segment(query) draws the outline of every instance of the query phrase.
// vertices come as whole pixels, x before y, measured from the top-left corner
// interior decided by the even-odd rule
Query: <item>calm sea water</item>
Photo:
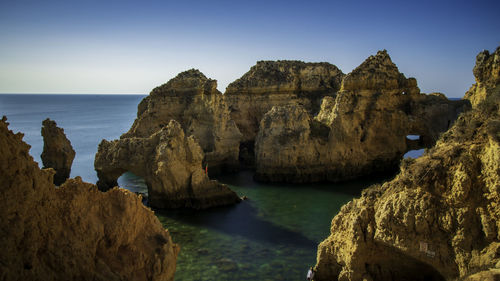
[[[174,241],[181,245],[175,280],[304,280],[307,268],[315,263],[317,244],[329,235],[331,220],[343,204],[360,194],[361,190],[376,181],[357,181],[340,184],[318,184],[300,185],[266,184],[257,183],[252,180],[252,172],[247,171],[220,177],[220,181],[226,183],[241,196],[245,195],[251,199],[234,206],[201,211],[179,210],[156,210],[157,217],[169,230]],[[40,131],[42,121],[47,118],[53,119],[64,129],[76,152],[76,157],[73,164],[71,176],[80,176],[86,181],[95,183],[97,179],[93,166],[94,157],[101,139],[116,139],[129,129],[136,115],[137,105],[144,96],[138,95],[4,95],[0,96],[0,115],[7,115],[10,129],[15,132],[22,131],[25,135],[24,140],[31,145],[30,153],[41,167],[40,155],[44,146]],[[143,179],[130,173],[126,173],[119,180],[119,185],[132,191],[147,192]]]

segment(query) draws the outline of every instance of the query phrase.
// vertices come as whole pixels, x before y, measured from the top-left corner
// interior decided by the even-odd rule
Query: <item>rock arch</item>
[[[172,119],[168,125],[150,136],[142,138],[138,137],[123,138],[109,142],[104,140],[100,143],[94,164],[99,180],[97,184],[99,188],[105,190],[117,185],[117,180],[124,172],[129,171],[144,178],[148,187],[149,202],[152,207],[163,208],[174,208],[187,207],[199,209],[213,206],[237,203],[241,199],[225,185],[209,179],[202,168],[203,152],[201,148],[192,136],[186,137],[180,124]]]

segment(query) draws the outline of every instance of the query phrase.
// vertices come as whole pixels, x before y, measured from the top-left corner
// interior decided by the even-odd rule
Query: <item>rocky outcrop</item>
[[[307,114],[308,110],[299,105],[275,107],[263,117],[255,143],[256,169],[255,177],[259,180],[268,181],[306,182],[323,181],[341,181],[389,171],[396,171],[402,157],[407,151],[432,146],[438,138],[439,134],[447,130],[459,113],[469,108],[467,101],[450,101],[441,94],[421,95],[414,78],[404,78],[385,50],[369,58],[343,79],[341,89],[335,98],[328,96],[324,98],[319,112],[314,118]],[[419,135],[417,140],[408,139],[407,135]]]
[[[297,104],[304,106],[311,114],[316,114],[319,109],[322,98],[326,96],[334,96],[340,88],[341,81],[344,75],[337,67],[328,63],[306,63],[299,61],[260,61],[240,78],[228,86],[224,95],[226,101],[231,109],[231,115],[243,136],[240,152],[240,159],[248,164],[253,164],[254,152],[254,141],[258,132],[261,119],[273,106]]]
[[[500,91],[500,47],[498,47],[495,52],[491,54],[486,50],[478,54],[476,58],[476,64],[473,70],[476,82],[465,95],[465,98],[470,100],[473,105],[477,105],[478,104],[492,94],[498,94]]]
[[[143,205],[139,196],[122,189],[113,189],[105,193],[99,191],[95,185],[82,182],[80,178],[68,180],[57,189],[53,183],[54,170],[48,169],[40,170],[29,154],[29,146],[22,141],[23,134],[12,134],[4,117],[0,123],[0,196],[3,202],[0,206],[0,273],[2,280],[173,280],[179,247],[173,243],[167,230],[164,229],[152,211]]]
[[[168,124],[170,120],[175,120],[180,123],[186,135],[193,135],[203,150],[205,156],[204,163],[213,175],[222,171],[236,170],[239,166],[238,158],[241,135],[235,123],[230,117],[229,109],[224,101],[223,96],[216,88],[218,83],[214,80],[209,79],[198,70],[192,69],[181,73],[163,85],[153,89],[149,96],[143,99],[138,107],[137,117],[130,130],[121,137],[122,139],[134,137],[147,138]]]
[[[498,276],[500,265],[500,93],[491,93],[472,110],[461,115],[450,130],[443,134],[434,148],[430,149],[422,157],[403,161],[400,173],[392,181],[370,187],[363,192],[361,197],[346,204],[332,222],[330,236],[319,245],[316,269],[316,280],[455,280],[459,278],[466,280],[486,280]]]
[[[54,176],[54,184],[60,185],[68,179],[70,175],[72,163],[75,156],[75,152],[72,147],[71,143],[67,138],[62,128],[57,127],[56,122],[46,118],[42,123],[41,133],[43,137],[44,143],[43,151],[41,155],[44,168],[53,168],[56,173]]]
[[[148,187],[149,204],[154,207],[161,208],[175,208],[186,207],[200,209],[215,206],[233,204],[240,201],[239,197],[225,185],[221,184],[214,180],[210,180],[202,167],[203,152],[193,136],[186,137],[180,124],[172,119],[168,124],[152,135],[145,137],[125,137],[111,142],[104,140],[99,145],[94,164],[99,178],[98,187],[105,190],[117,185],[117,180],[124,172],[129,171],[144,178]]]

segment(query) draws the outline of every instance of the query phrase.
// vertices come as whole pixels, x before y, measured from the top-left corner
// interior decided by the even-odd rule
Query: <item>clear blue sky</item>
[[[0,93],[148,93],[153,88],[171,79],[179,72],[196,67],[209,77],[218,80],[220,90],[224,91],[227,84],[243,75],[257,60],[296,59],[306,61],[325,61],[335,64],[346,74],[379,49],[387,49],[393,60],[407,77],[416,77],[422,92],[440,91],[451,97],[461,97],[474,81],[472,73],[476,54],[483,49],[494,50],[500,43],[500,0],[456,1],[286,1],[179,1],[46,1],[0,0]]]

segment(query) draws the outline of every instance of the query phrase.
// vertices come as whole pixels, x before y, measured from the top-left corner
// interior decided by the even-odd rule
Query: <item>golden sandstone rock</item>
[[[70,175],[72,163],[75,156],[75,152],[72,147],[71,143],[67,138],[62,128],[57,127],[56,122],[46,118],[42,123],[41,133],[43,137],[44,143],[43,151],[41,157],[44,168],[53,168],[56,172],[54,176],[54,184],[60,185],[68,179]]]
[[[122,135],[121,139],[136,137],[146,138],[150,136],[168,124],[172,120],[176,120],[182,127],[187,136],[193,135],[196,140],[204,151],[204,164],[208,166],[212,175],[224,171],[231,171],[239,168],[238,158],[241,135],[235,123],[230,117],[230,113],[221,93],[216,88],[217,84],[216,80],[209,79],[198,70],[192,69],[181,73],[166,83],[152,90],[151,94],[142,100],[138,107],[137,117],[129,131]]]
[[[330,236],[318,246],[316,280],[454,280],[458,278],[466,280],[497,280],[500,276],[500,96],[496,90],[500,84],[488,84],[485,89],[477,87],[466,93],[469,99],[478,101],[472,110],[461,115],[450,130],[443,134],[434,147],[425,153],[421,158],[402,161],[400,173],[391,181],[365,189],[361,197],[343,206],[339,214],[333,218]],[[498,73],[498,64],[493,60],[489,60],[480,67],[489,70],[481,81],[492,81],[490,74]],[[483,97],[484,91],[491,94]]]
[[[149,205],[160,208],[175,208],[186,207],[200,209],[216,206],[233,204],[240,201],[239,196],[225,185],[221,184],[214,180],[210,180],[202,167],[203,152],[193,136],[186,137],[180,124],[174,120],[170,120],[169,124],[148,137],[125,137],[110,142],[103,140],[99,146],[94,165],[99,178],[97,185],[104,191],[117,185],[117,180],[124,172],[129,171],[144,178],[148,186]]]
[[[473,105],[476,105],[485,99],[490,95],[500,93],[500,47],[498,47],[495,52],[491,54],[486,50],[478,54],[476,58],[476,64],[473,70],[476,82],[465,95],[465,98],[470,100]]]
[[[326,96],[334,96],[340,88],[340,84],[344,74],[334,65],[327,63],[307,63],[299,61],[260,61],[240,78],[228,85],[224,97],[231,110],[231,117],[236,123],[240,131],[243,135],[240,154],[241,160],[247,164],[252,165],[254,160],[254,142],[259,129],[259,125],[263,117],[273,106],[297,104],[303,105],[312,115],[317,113],[321,103],[321,99]]]
[[[447,130],[459,113],[469,108],[467,101],[451,101],[438,94],[425,95],[420,93],[415,78],[404,78],[385,50],[369,58],[344,78],[340,90],[335,97],[324,97],[318,114],[314,118],[300,105],[294,104],[282,107],[274,106],[262,119],[255,143],[256,169],[255,178],[264,181],[310,182],[321,181],[338,181],[356,178],[373,174],[395,171],[402,157],[407,151],[432,146],[438,138],[439,134]],[[420,139],[410,140],[407,135],[418,135]]]
[[[0,280],[173,280],[179,247],[173,243],[167,230],[165,230],[152,211],[143,205],[140,197],[128,191],[116,188],[104,193],[99,191],[95,185],[83,182],[79,177],[68,180],[57,189],[53,183],[54,170],[48,169],[40,170],[29,154],[29,145],[23,142],[21,133],[15,134],[8,129],[5,116],[0,123],[0,195],[3,201],[0,205]]]

